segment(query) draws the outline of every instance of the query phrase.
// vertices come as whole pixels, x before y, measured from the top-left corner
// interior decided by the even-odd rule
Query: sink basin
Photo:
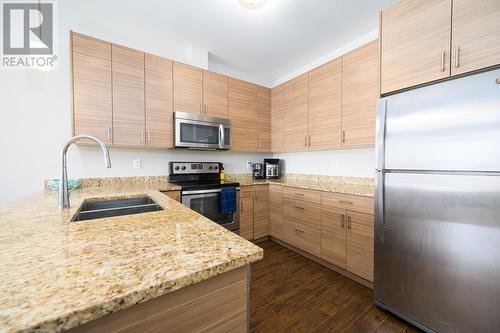
[[[127,215],[139,214],[143,213],[164,210],[154,201],[148,197],[137,197],[135,198],[117,199],[94,201],[85,201],[82,205],[80,210],[71,221],[80,221]]]

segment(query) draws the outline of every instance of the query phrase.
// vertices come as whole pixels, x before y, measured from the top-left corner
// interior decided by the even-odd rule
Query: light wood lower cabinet
[[[374,239],[374,203],[372,198],[353,196],[331,193],[323,193],[322,198],[322,212],[321,223],[322,227],[321,238],[321,258],[369,281],[373,281]]]
[[[239,205],[240,213],[240,236],[248,240],[254,240],[254,199],[253,188],[250,186],[246,186],[240,188],[240,201]]]
[[[161,193],[163,193],[169,197],[175,200],[176,201],[181,202],[181,192],[179,191],[165,191]]]
[[[254,186],[254,239],[257,239],[269,236],[269,185],[262,185],[260,186]]]
[[[283,203],[284,237],[285,241],[298,248],[319,257],[321,248],[320,245],[321,223],[321,203],[312,203],[298,199],[292,199],[284,197]]]
[[[69,330],[70,333],[114,332],[147,332],[151,333],[174,332],[247,332],[248,328],[249,276],[248,277],[249,267],[243,267],[164,295],[116,312]]]
[[[347,210],[347,261],[346,266],[347,270],[370,281],[373,281],[373,269],[374,247],[374,215],[362,213]]]
[[[282,239],[284,234],[283,219],[283,198],[282,193],[283,187],[279,185],[269,184],[269,227],[270,235],[279,239]]]

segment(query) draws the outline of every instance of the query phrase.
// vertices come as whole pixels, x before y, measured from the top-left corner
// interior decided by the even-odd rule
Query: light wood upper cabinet
[[[385,93],[448,77],[450,73],[450,49],[452,13],[451,8],[452,0],[403,0],[381,13],[381,92]],[[467,0],[468,4],[474,1]],[[496,0],[490,0],[491,4]]]
[[[187,112],[191,113],[202,114],[203,110],[203,70],[199,68],[185,64],[173,62],[173,81],[174,87],[173,91],[174,101],[174,112]]]
[[[259,115],[258,128],[258,145],[257,150],[260,152],[271,152],[271,93],[271,89],[263,87],[258,87],[258,94],[257,92],[258,100]]]
[[[257,239],[268,236],[269,234],[269,189],[268,185],[264,185],[260,186],[254,186],[254,238]]]
[[[378,61],[379,47],[378,40],[372,42],[354,50],[343,56],[342,112],[342,146],[346,147],[374,145],[375,141],[375,133],[376,103],[379,96],[379,80]]]
[[[307,73],[289,81],[284,84],[284,105],[285,109],[284,114],[284,147],[285,151],[303,150],[307,149],[308,121],[308,91],[309,73]]]
[[[284,149],[284,139],[283,135],[284,129],[284,104],[283,100],[284,86],[280,85],[272,89],[271,104],[271,134],[272,152],[282,152]]]
[[[145,73],[144,60],[144,53],[136,50],[116,45],[112,45],[113,101],[113,144],[121,146],[145,146],[145,128],[144,77]]]
[[[229,119],[231,120],[232,136],[232,150],[241,151],[248,151],[255,152],[258,148],[258,132],[259,120],[258,95],[256,86],[250,83],[235,79],[229,77]]]
[[[173,146],[173,121],[172,68],[172,60],[145,53],[145,83],[146,127],[146,141],[148,147],[163,148],[169,148]]]
[[[203,73],[203,114],[213,117],[228,118],[228,79],[226,76],[204,70]]]
[[[341,112],[342,104],[341,100],[342,90],[342,60],[340,57],[309,72],[309,136],[308,149],[331,149],[341,147]]]
[[[248,240],[254,240],[254,198],[253,189],[251,186],[241,187],[240,194],[240,236]]]
[[[466,0],[453,0],[452,43],[452,55],[451,74],[455,75],[500,64],[500,1],[496,0],[482,0],[478,1]]]
[[[346,267],[348,271],[360,276],[369,281],[373,281],[374,239],[374,215],[350,211],[347,211],[347,224],[348,228],[347,235],[347,258]]]
[[[106,42],[76,33],[71,32],[72,58],[73,92],[73,104],[74,134],[79,135],[84,134],[96,136],[102,140],[107,144],[112,144],[112,80],[111,57],[111,43]]]

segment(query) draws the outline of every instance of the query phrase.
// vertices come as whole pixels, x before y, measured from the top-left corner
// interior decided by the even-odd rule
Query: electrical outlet
[[[250,169],[252,168],[252,162],[251,161],[247,161],[247,168]]]
[[[142,160],[140,159],[134,159],[133,162],[133,168],[136,169],[141,169],[142,167]]]
[[[338,169],[339,166],[338,161],[332,161],[332,164],[331,165],[333,169]]]

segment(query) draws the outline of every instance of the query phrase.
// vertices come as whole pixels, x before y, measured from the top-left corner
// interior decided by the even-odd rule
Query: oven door
[[[175,147],[180,148],[209,149],[227,150],[230,149],[231,141],[231,129],[229,124],[226,119],[222,119],[177,112],[175,116],[175,128],[174,132],[175,140]]]
[[[239,217],[238,204],[236,212],[228,214],[221,212],[221,194],[220,196],[221,189],[212,189],[208,190],[204,190],[182,191],[182,204],[197,212],[224,227],[232,231],[237,232],[239,231]],[[237,191],[237,202],[239,202],[239,188]]]

